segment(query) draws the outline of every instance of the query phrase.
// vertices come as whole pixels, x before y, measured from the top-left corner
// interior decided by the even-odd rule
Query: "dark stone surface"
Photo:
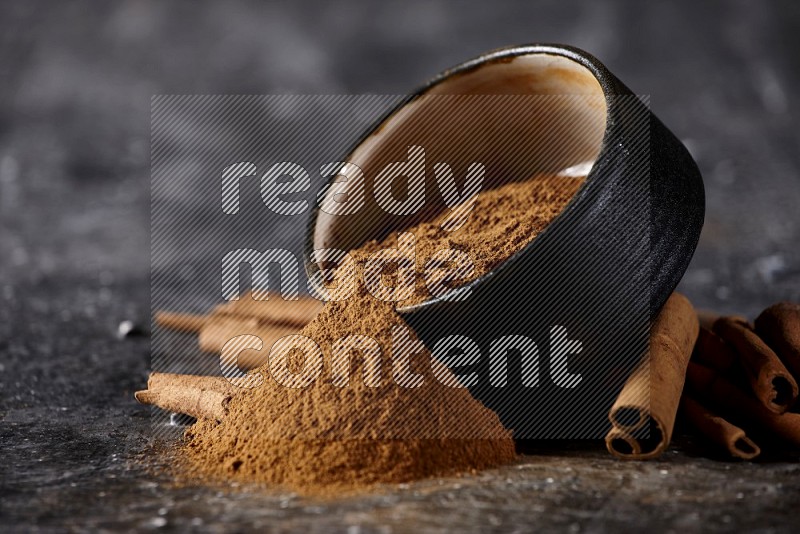
[[[687,143],[705,176],[709,210],[700,246],[681,287],[698,306],[752,315],[776,299],[800,300],[800,142],[796,96],[800,90],[800,7],[794,2],[723,2],[644,5],[640,2],[449,3],[413,1],[384,6],[325,2],[264,5],[243,2],[216,4],[133,2],[5,3],[0,11],[0,331],[0,518],[3,530],[174,528],[383,531],[584,530],[793,530],[800,493],[800,465],[779,459],[751,464],[704,459],[690,443],[651,463],[621,463],[610,459],[598,444],[553,444],[513,466],[467,478],[426,482],[373,495],[323,503],[239,488],[174,488],[162,468],[168,459],[155,453],[148,410],[134,403],[131,392],[144,384],[150,360],[147,337],[116,337],[120,321],[149,324],[149,194],[148,185],[149,99],[154,93],[402,93],[442,69],[496,46],[535,41],[570,43],[594,53],[635,91],[651,95],[652,109]]]

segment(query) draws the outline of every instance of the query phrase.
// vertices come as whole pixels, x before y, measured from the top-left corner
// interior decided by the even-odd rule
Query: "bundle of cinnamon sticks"
[[[249,292],[240,299],[217,305],[208,314],[202,315],[159,311],[154,315],[157,326],[171,330],[198,334],[200,351],[219,355],[227,343],[241,335],[254,335],[259,337],[267,349],[282,337],[296,333],[319,313],[323,304],[319,301],[305,296],[296,301],[272,300],[255,300]],[[135,397],[140,403],[157,406],[168,411],[185,414],[199,419],[222,420],[227,413],[227,405],[237,389],[229,378],[152,372],[148,380],[147,389],[136,392]],[[256,368],[265,363],[270,350],[237,350],[237,368],[243,371]]]
[[[242,351],[239,356],[238,365],[241,370],[255,369],[264,363],[270,347],[280,338],[289,335],[295,334],[307,324],[313,320],[322,308],[323,303],[310,297],[301,297],[295,301],[285,301],[281,299],[265,300],[255,300],[249,292],[240,299],[216,305],[208,315],[199,315],[158,311],[155,316],[155,323],[164,328],[185,332],[193,332],[198,334],[200,351],[219,354],[226,343],[240,335],[254,335],[260,337],[267,351]]]
[[[613,427],[606,439],[608,450],[620,458],[647,459],[659,456],[668,446],[679,410],[688,423],[710,444],[734,458],[753,459],[762,452],[759,444],[777,449],[800,446],[800,413],[795,413],[800,375],[800,304],[782,302],[765,309],[752,324],[743,317],[696,313],[684,297],[674,294],[669,300],[651,330],[650,355],[629,379],[609,415]]]

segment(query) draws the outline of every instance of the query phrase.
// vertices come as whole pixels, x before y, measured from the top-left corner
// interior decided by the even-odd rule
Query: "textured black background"
[[[776,524],[787,529],[800,487],[795,464],[728,465],[673,451],[657,464],[619,464],[595,447],[528,459],[523,465],[466,482],[437,482],[383,496],[317,506],[279,496],[217,494],[213,489],[169,489],[162,474],[142,471],[138,457],[148,453],[148,411],[134,404],[130,393],[144,384],[150,356],[147,338],[115,339],[116,326],[125,319],[145,325],[149,322],[149,106],[152,93],[403,93],[444,68],[495,47],[528,42],[565,42],[591,51],[636,92],[651,95],[651,108],[687,144],[705,176],[708,205],[704,233],[682,288],[698,306],[752,315],[776,299],[800,299],[800,139],[797,127],[800,80],[800,3],[790,2],[645,3],[641,2],[328,2],[258,3],[56,2],[5,2],[0,10],[0,418],[0,514],[6,527],[82,527],[235,526],[343,528],[352,525],[410,528],[510,528],[526,523],[577,530],[633,524],[686,529],[704,523],[715,529]]]

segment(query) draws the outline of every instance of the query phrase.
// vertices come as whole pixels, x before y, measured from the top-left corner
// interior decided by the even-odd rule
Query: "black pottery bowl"
[[[480,161],[486,163],[486,187],[543,172],[588,173],[585,182],[564,210],[535,239],[500,266],[469,284],[471,295],[465,300],[436,299],[397,310],[430,348],[453,334],[470,338],[484,356],[470,365],[472,393],[495,411],[518,438],[601,438],[607,427],[606,412],[629,373],[646,351],[648,327],[688,267],[702,228],[704,213],[704,188],[698,168],[683,144],[650,111],[644,99],[635,95],[593,56],[574,47],[555,45],[528,45],[496,50],[444,72],[413,93],[368,131],[343,161],[356,163],[364,172],[368,192],[377,169],[406,157],[408,145],[424,146],[428,171],[434,162],[449,162],[456,176],[463,175],[469,162]],[[309,223],[305,252],[332,247],[348,250],[407,226],[444,208],[430,172],[426,172],[426,207],[414,217],[387,214],[367,195],[366,206],[355,215],[334,216],[315,209]],[[512,335],[531,339],[534,348],[509,351],[504,386],[492,383],[490,362],[493,344]],[[530,362],[538,363],[536,381],[530,378]],[[569,346],[558,335],[579,343]],[[567,365],[564,361],[566,347],[571,347]]]

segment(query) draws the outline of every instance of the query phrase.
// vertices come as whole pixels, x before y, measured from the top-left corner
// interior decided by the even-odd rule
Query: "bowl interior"
[[[606,125],[607,107],[602,88],[593,74],[585,67],[566,57],[543,53],[530,53],[488,60],[445,76],[393,113],[367,136],[345,160],[363,172],[335,178],[340,184],[327,190],[322,200],[333,201],[335,195],[362,194],[365,202],[357,212],[349,215],[335,215],[318,210],[313,231],[313,249],[332,248],[350,250],[371,239],[381,239],[389,233],[431,218],[446,207],[436,179],[434,164],[447,163],[452,171],[459,188],[463,187],[468,167],[480,162],[485,168],[482,190],[513,181],[525,180],[538,173],[562,173],[565,179],[586,175],[600,152]],[[410,176],[408,180],[396,179],[390,192],[400,202],[409,195],[409,183],[425,184],[424,206],[410,214],[397,215],[387,212],[374,197],[374,178],[391,163],[409,161],[411,146],[423,148],[425,176]]]

